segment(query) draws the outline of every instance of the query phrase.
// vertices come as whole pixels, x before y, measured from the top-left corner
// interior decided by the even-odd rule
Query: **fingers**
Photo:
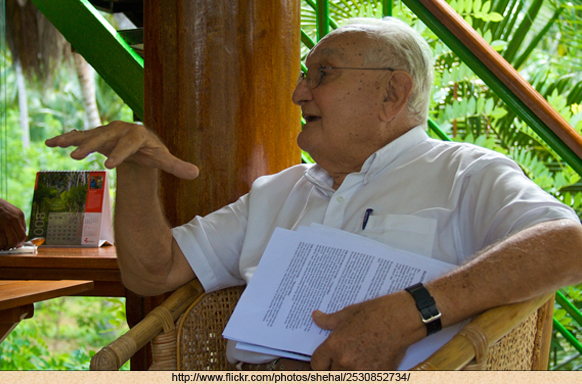
[[[52,138],[45,141],[45,145],[52,147],[59,147],[64,148],[75,145],[78,145],[79,141],[83,136],[81,131],[73,130],[69,132]]]
[[[18,223],[10,222],[8,223],[4,222],[0,227],[0,249],[7,249],[23,245],[23,244],[26,239],[26,230]]]
[[[22,245],[26,239],[26,227],[24,213],[17,207],[4,200],[0,199],[0,249],[10,248]]]
[[[8,245],[9,241],[7,239],[5,231],[0,231],[0,250],[8,249],[10,248]]]
[[[145,128],[131,127],[126,130],[123,135],[117,141],[114,147],[111,151],[105,164],[106,168],[114,168],[118,166],[129,157],[134,154],[139,150],[147,146],[147,133]]]
[[[46,141],[46,145],[50,147],[61,147],[78,146],[71,154],[72,158],[79,160],[84,158],[94,151],[104,154],[107,158],[104,165],[110,169],[115,168],[125,161],[132,162],[143,166],[161,169],[182,179],[195,179],[199,173],[199,169],[193,164],[179,159],[171,154],[167,148],[155,134],[141,125],[122,122],[113,122],[105,126],[82,132],[72,131],[66,134],[55,137]]]
[[[135,129],[129,129],[121,139],[111,153],[105,165],[109,168],[117,166],[132,155],[133,161],[141,165],[161,169],[182,179],[194,179],[199,175],[199,170],[195,165],[177,158],[169,152],[167,148],[156,135],[142,127],[135,127]]]
[[[311,366],[313,370],[327,370],[331,368],[333,369],[332,365],[333,361],[334,349],[330,344],[329,337],[314,351],[311,361]],[[333,330],[337,328],[343,319],[342,314],[343,310],[330,314],[326,314],[316,309],[312,314],[312,317],[317,326],[323,329],[329,330]]]
[[[172,155],[168,153],[172,157],[168,159],[168,161],[163,163],[161,169],[182,179],[191,180],[197,178],[199,174],[199,168],[193,164],[179,159]]]
[[[329,370],[332,364],[332,360],[331,349],[327,348],[325,342],[317,348],[312,355],[311,362],[311,366],[313,370],[318,371]]]
[[[5,235],[5,239],[6,243],[4,246],[5,249],[13,248],[14,247],[18,247],[24,244],[25,239],[26,241],[26,236],[23,237],[21,233],[20,234],[17,227],[10,227],[6,230]]]

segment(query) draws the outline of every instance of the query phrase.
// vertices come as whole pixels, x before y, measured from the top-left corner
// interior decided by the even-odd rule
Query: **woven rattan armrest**
[[[173,324],[178,318],[204,291],[199,281],[195,279],[181,287],[170,296],[158,307],[151,312],[140,322],[125,334],[108,345],[95,354],[91,360],[90,370],[117,370],[139,350],[164,330],[175,325]]]
[[[537,329],[535,336],[538,340],[533,347],[534,351],[528,351],[531,357],[532,353],[547,353],[539,341],[545,336],[540,336],[544,328],[544,323],[547,319],[546,311],[553,311],[553,293],[537,297],[525,302],[493,308],[476,317],[446,344],[427,359],[412,369],[417,370],[458,370],[465,369],[474,359],[478,362],[474,365],[475,369],[491,369],[487,364],[487,356],[491,347],[507,334],[521,325],[526,320],[535,316],[534,325]],[[544,357],[541,362],[533,360],[530,369],[547,369],[543,365]],[[494,369],[524,369],[503,365]],[[519,351],[511,351],[512,354]]]

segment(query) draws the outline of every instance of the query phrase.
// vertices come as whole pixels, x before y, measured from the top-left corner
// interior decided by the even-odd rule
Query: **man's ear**
[[[383,101],[383,106],[380,117],[382,121],[387,122],[391,121],[395,116],[399,114],[408,103],[408,99],[412,91],[413,81],[411,77],[407,72],[398,70],[394,72],[390,80],[387,85]]]

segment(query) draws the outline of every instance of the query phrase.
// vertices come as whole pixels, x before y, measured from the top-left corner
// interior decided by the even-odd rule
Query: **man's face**
[[[306,80],[300,81],[293,94],[293,102],[301,107],[303,116],[306,122],[297,140],[299,146],[310,154],[314,160],[330,173],[335,171],[335,167],[351,172],[358,171],[367,157],[387,143],[386,132],[382,128],[381,113],[391,71],[324,69],[321,82],[315,89],[310,89]],[[331,36],[322,41],[312,50],[305,63],[309,71],[316,71],[322,67],[364,67],[364,56],[370,47],[371,42],[363,32],[346,32]]]

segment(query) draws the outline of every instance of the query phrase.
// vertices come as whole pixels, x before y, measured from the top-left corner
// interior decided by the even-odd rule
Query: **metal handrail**
[[[432,0],[403,0],[403,2],[457,54],[475,73],[481,77],[494,92],[512,109],[567,163],[579,174],[582,175],[582,139],[556,111],[499,55],[489,47],[482,38],[463,21],[446,3],[440,1],[437,7]],[[319,40],[329,32],[329,27],[337,28],[337,24],[329,17],[329,4],[327,0],[317,0],[317,5],[311,0],[304,0],[317,12],[317,39]],[[556,300],[578,324],[582,325],[582,313],[558,290]],[[558,321],[553,317],[554,327],[578,352],[582,353],[582,344]],[[441,140],[451,140],[430,117],[427,125]],[[393,0],[382,0],[383,16],[392,16]],[[302,42],[306,36],[304,43],[310,50],[315,43],[302,30]],[[454,33],[448,29],[452,27],[456,28]],[[517,88],[510,82],[518,82]],[[484,52],[489,56],[484,57]],[[483,64],[486,58],[487,64]]]

